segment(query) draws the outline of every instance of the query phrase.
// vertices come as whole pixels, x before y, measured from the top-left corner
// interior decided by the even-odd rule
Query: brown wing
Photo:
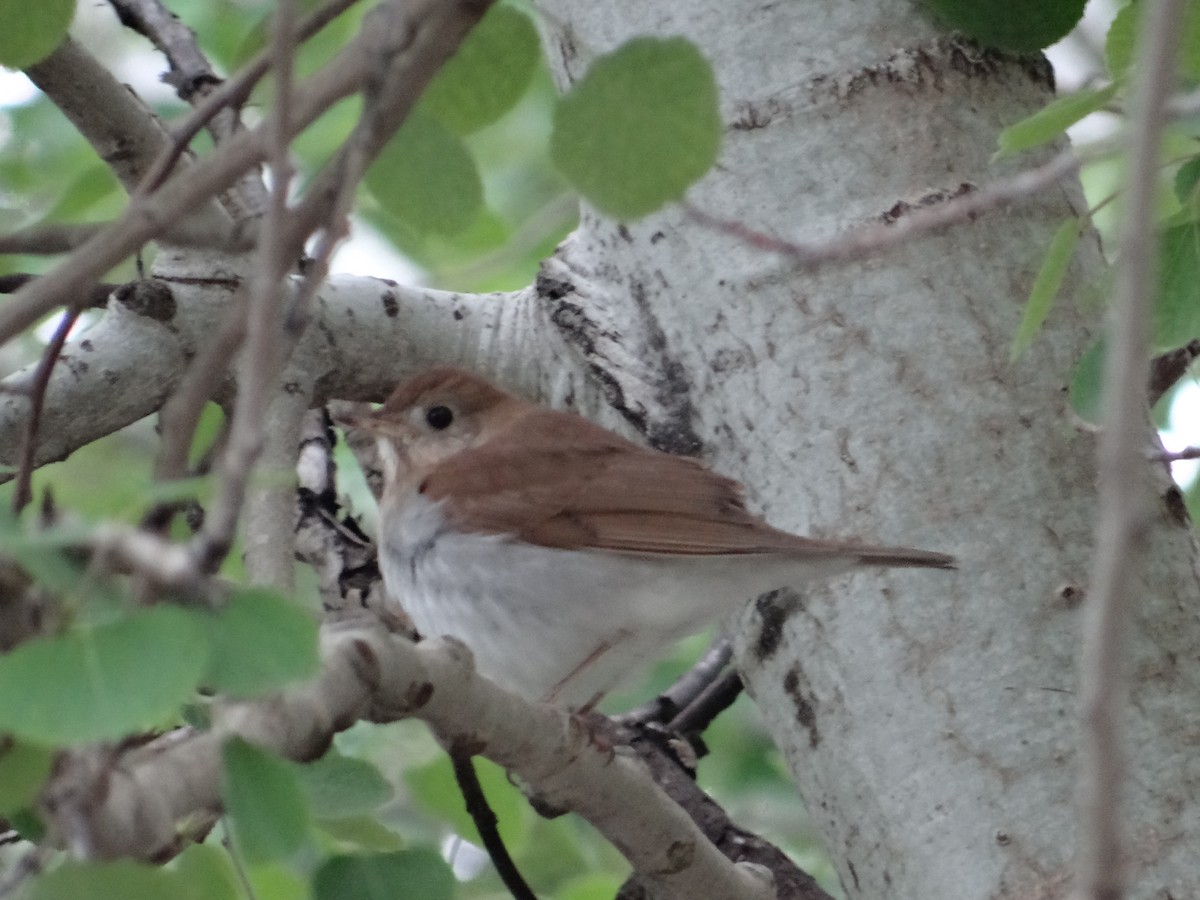
[[[539,409],[513,423],[510,432],[443,461],[423,483],[423,493],[430,499],[443,501],[447,515],[462,528],[485,533],[510,534],[537,545],[560,548],[589,548],[628,552],[694,555],[781,552],[815,556],[859,555],[866,561],[895,565],[947,565],[950,558],[936,554],[801,538],[773,528],[745,510],[740,484],[712,472],[698,462],[641,447],[579,417]]]

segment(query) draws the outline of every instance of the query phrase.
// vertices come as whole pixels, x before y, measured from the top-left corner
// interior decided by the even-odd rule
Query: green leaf
[[[208,657],[208,642],[194,617],[174,607],[161,606],[132,613],[118,621],[24,644],[0,659],[0,728],[38,742],[57,746],[116,737],[160,723],[193,692]]]
[[[1181,205],[1191,214],[1188,218],[1194,218],[1200,211],[1200,192],[1196,189],[1200,181],[1200,156],[1191,159],[1182,164],[1176,173],[1173,185],[1175,193]]]
[[[1134,58],[1139,30],[1139,10],[1146,4],[1130,3],[1121,8],[1110,27],[1105,43],[1105,55],[1110,74],[1116,79],[1127,75]],[[1179,66],[1183,73],[1192,79],[1200,77],[1200,3],[1190,0],[1186,3],[1181,29]]]
[[[1182,346],[1200,335],[1200,223],[1188,222],[1167,229],[1161,234],[1159,252],[1158,293],[1155,306],[1154,337],[1155,349],[1160,352]]]
[[[1034,52],[1055,43],[1072,30],[1082,17],[1086,0],[925,0],[928,7],[949,26],[989,46],[1020,53]]]
[[[0,21],[4,24],[0,29],[0,65],[12,68],[25,68],[40,61],[54,50],[65,36],[75,12],[75,0],[40,0],[34,4],[27,0],[0,0]]]
[[[459,134],[467,134],[495,121],[514,106],[527,89],[541,55],[537,31],[528,16],[508,6],[495,6],[469,34],[453,57],[437,74],[424,93],[419,107]]]
[[[127,861],[104,863],[81,863],[69,861],[31,882],[29,900],[118,900],[163,900],[177,897],[173,876],[159,867]]]
[[[363,815],[346,818],[330,819],[322,819],[317,823],[321,830],[340,843],[350,845],[360,850],[379,852],[390,852],[403,849],[405,845],[404,839],[372,816]]]
[[[425,848],[383,854],[330,857],[318,870],[313,880],[313,900],[394,900],[402,888],[404,896],[426,900],[449,900],[453,897],[455,880],[447,863],[434,851]]]
[[[1101,338],[1093,342],[1084,352],[1077,364],[1070,383],[1068,396],[1073,409],[1084,421],[1097,426],[1101,424],[1102,413],[1101,400],[1106,353],[1105,339]]]
[[[194,468],[200,461],[215,445],[226,424],[226,417],[223,409],[216,403],[209,401],[204,406],[193,436],[191,451],[189,455],[190,465]]]
[[[299,779],[314,813],[320,819],[340,819],[373,811],[390,799],[393,794],[392,786],[374,766],[364,760],[347,757],[331,750],[321,758],[298,768]]]
[[[557,894],[558,900],[608,900],[618,894],[624,879],[616,874],[602,873],[593,873],[574,878],[562,886]]]
[[[317,624],[309,613],[284,596],[264,587],[238,588],[232,595],[226,608],[217,613],[197,613],[207,629],[212,649],[205,681],[208,686],[220,692],[243,696],[267,692],[293,681],[313,675],[318,669]]]
[[[1110,75],[1115,79],[1125,77],[1133,57],[1138,17],[1137,7],[1133,4],[1128,4],[1119,10],[1108,31],[1105,44],[1105,56]]]
[[[55,755],[53,751],[43,746],[9,738],[0,738],[0,813],[10,813],[30,804],[37,796],[50,771]]]
[[[225,806],[236,843],[248,862],[254,864],[286,859],[298,850],[307,836],[309,820],[308,808],[296,775],[294,766],[240,739],[231,739],[222,747],[225,778]]]
[[[25,527],[7,504],[0,504],[0,544],[9,558],[23,569],[35,583],[45,586],[55,593],[66,593],[72,590],[86,573],[86,563],[80,554],[65,552],[64,547],[81,542],[86,536],[86,529],[70,527],[43,529]]]
[[[55,221],[67,221],[80,219],[105,200],[120,194],[120,183],[113,173],[111,167],[99,161],[83,170],[62,187],[62,192],[55,206],[45,214],[44,219]]]
[[[1117,84],[1097,89],[1087,89],[1057,99],[1027,118],[1005,129],[1000,135],[997,158],[1023,151],[1054,140],[1064,134],[1067,128],[1101,108],[1110,101],[1117,91]]]
[[[299,875],[289,867],[279,863],[273,863],[255,866],[246,873],[251,884],[251,888],[240,895],[238,900],[311,900],[308,879]]]
[[[44,840],[46,832],[45,824],[34,808],[28,807],[14,812],[6,812],[6,817],[14,830],[21,835],[24,839],[34,843],[40,843]]]
[[[448,755],[442,754],[424,766],[410,768],[405,771],[405,781],[415,799],[423,806],[447,824],[461,837],[478,845],[482,843],[473,821],[468,813]],[[517,853],[528,836],[531,819],[531,813],[528,804],[509,780],[503,769],[479,756],[473,760],[481,787],[498,819],[500,833],[511,852]]]
[[[1055,233],[1030,293],[1023,316],[1010,352],[1010,362],[1015,362],[1026,352],[1041,328],[1057,294],[1079,239],[1080,223],[1078,219],[1072,218],[1064,222]]]
[[[214,490],[214,478],[210,475],[204,475],[151,483],[143,493],[143,505],[152,503],[163,504],[177,503],[193,499],[203,503],[210,499]]]
[[[170,865],[169,870],[173,874],[178,887],[168,900],[240,900],[243,894],[227,850],[209,844],[191,844]]]
[[[475,163],[459,138],[431,116],[414,112],[368,170],[365,181],[372,194],[380,204],[418,230],[441,234],[456,234],[469,226],[482,208],[482,184]]]
[[[694,45],[682,38],[665,39],[637,38],[595,61],[584,76],[561,101],[556,111],[551,139],[551,156],[558,169],[589,202],[611,216],[628,220],[643,216],[682,196],[685,190],[709,170],[717,158],[721,133],[716,84],[708,62]]]
[[[45,875],[32,881],[30,900],[237,900],[242,894],[227,854],[213,846],[195,845],[188,848],[167,868],[125,861],[106,863],[86,863],[66,862]]]

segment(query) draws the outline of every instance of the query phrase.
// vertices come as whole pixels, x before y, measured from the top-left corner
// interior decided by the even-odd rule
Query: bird
[[[741,485],[695,460],[640,445],[576,414],[533,404],[462,368],[439,365],[399,383],[380,408],[352,420],[376,438],[384,477],[377,540],[381,573],[389,596],[402,605],[423,637],[455,637],[471,648],[478,673],[528,699],[576,711],[589,709],[631,673],[659,658],[677,639],[702,630],[751,599],[775,589],[870,567],[955,568],[952,556],[921,550],[801,537],[773,527],[746,509]]]

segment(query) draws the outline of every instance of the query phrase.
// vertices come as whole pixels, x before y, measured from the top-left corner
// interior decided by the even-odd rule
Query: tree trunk
[[[1096,317],[1074,300],[1103,264],[1095,235],[1086,236],[1057,308],[1028,355],[1010,365],[1008,350],[1042,254],[1057,223],[1086,207],[1075,182],[894,250],[807,274],[678,208],[625,227],[590,214],[544,270],[539,314],[604,388],[608,403],[655,445],[675,452],[702,453],[717,469],[747,481],[752,501],[775,525],[817,535],[851,535],[951,552],[960,560],[958,574],[911,572],[858,576],[815,588],[760,598],[738,621],[739,663],[837,865],[849,897],[1060,897],[1069,886],[1075,838],[1078,619],[1095,523],[1094,436],[1071,417],[1065,387]],[[784,4],[549,4],[550,59],[564,85],[582,74],[592,57],[639,33],[683,34],[698,43],[716,67],[727,134],[718,167],[687,198],[698,209],[790,241],[825,238],[860,224],[892,219],[1001,178],[1015,167],[990,163],[999,130],[1045,105],[1054,86],[1045,60],[1004,58],[946,36],[914,6],[889,0],[847,6],[813,1]],[[1183,761],[1197,730],[1191,709],[1200,621],[1187,607],[1197,593],[1190,525],[1164,468],[1156,480],[1161,496],[1131,642],[1130,783],[1126,788],[1134,896],[1182,896],[1200,868],[1195,842],[1184,841],[1200,811],[1194,770]],[[555,400],[583,405],[572,378],[546,376]]]

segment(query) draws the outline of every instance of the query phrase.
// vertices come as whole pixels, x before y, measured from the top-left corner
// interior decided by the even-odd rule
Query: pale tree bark
[[[852,897],[1055,897],[1068,890],[1076,832],[1078,598],[1084,588],[1095,514],[1094,436],[1071,419],[1065,387],[1094,319],[1076,300],[1101,265],[1096,238],[1088,235],[1062,301],[1026,359],[1009,365],[1008,351],[1035,268],[1057,222],[1085,208],[1077,184],[1047,190],[1035,203],[988,215],[885,255],[807,275],[791,273],[761,252],[699,228],[677,209],[625,229],[590,215],[546,269],[564,295],[551,314],[590,365],[601,369],[622,409],[658,445],[685,452],[700,447],[716,467],[746,481],[763,512],[778,525],[817,534],[857,534],[953,552],[960,573],[867,575],[761,601],[742,615],[737,630],[739,662]],[[864,4],[684,4],[647,13],[639,3],[555,11],[551,56],[563,81],[581,74],[588,58],[643,30],[685,34],[700,45],[717,68],[727,135],[719,166],[688,198],[697,208],[786,239],[814,239],[997,179],[1007,171],[990,163],[998,129],[1032,113],[1050,98],[1051,76],[1041,60],[1008,60],[948,41],[914,7],[889,1]],[[1129,783],[1126,787],[1131,897],[1184,896],[1200,872],[1194,835],[1200,811],[1196,771],[1188,761],[1197,730],[1195,650],[1200,622],[1189,609],[1197,593],[1192,530],[1164,467],[1154,467],[1158,505],[1130,636]]]
[[[1024,361],[1009,365],[1008,348],[1041,253],[1058,221],[1084,208],[1078,184],[1066,184],[881,254],[808,272],[679,206],[624,227],[589,211],[530,288],[505,296],[479,297],[406,289],[367,278],[339,278],[323,290],[290,364],[309,400],[378,398],[394,380],[433,362],[458,362],[561,407],[571,407],[669,451],[700,455],[747,484],[752,504],[780,527],[817,535],[849,535],[952,552],[959,572],[861,575],[800,593],[785,591],[752,604],[734,627],[741,668],[852,897],[1057,897],[1067,892],[1075,829],[1077,607],[1086,577],[1095,507],[1092,435],[1071,419],[1064,387],[1095,318],[1075,300],[1100,269],[1099,245],[1088,236],[1059,305]],[[1043,106],[1053,88],[1044,61],[1009,59],[948,38],[911,3],[649,3],[540,4],[550,64],[565,86],[595,57],[636,34],[686,35],[700,46],[717,71],[726,136],[718,167],[687,195],[691,208],[785,240],[820,240],[863,224],[905,220],[921,207],[968,194],[1014,170],[990,163],[998,130]],[[1188,760],[1197,733],[1195,651],[1200,641],[1193,539],[1177,493],[1161,468],[1153,472],[1160,500],[1129,640],[1131,778],[1126,793],[1134,896],[1187,896],[1196,878],[1197,772]],[[56,458],[157,408],[228,308],[230,287],[193,277],[244,276],[246,265],[182,250],[162,255],[158,272],[177,294],[170,310],[127,309],[115,299],[101,325],[75,341],[49,384],[40,459]],[[10,460],[27,400],[11,393],[0,399],[0,458]],[[222,186],[233,181],[200,163],[194,169]],[[95,275],[112,264],[94,252]]]

